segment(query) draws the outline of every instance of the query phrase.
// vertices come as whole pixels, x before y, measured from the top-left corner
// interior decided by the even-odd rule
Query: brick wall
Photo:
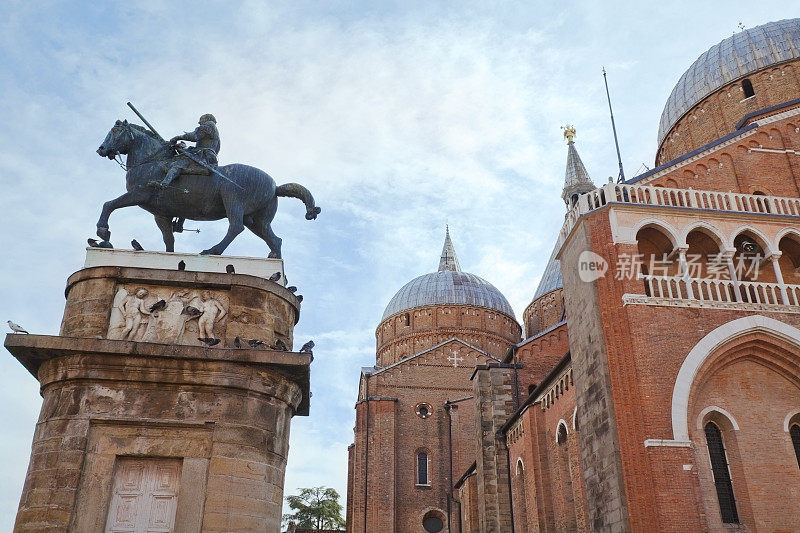
[[[529,338],[518,347],[515,356],[515,361],[523,366],[516,373],[519,400],[524,400],[528,395],[534,386],[539,385],[552,369],[564,356],[569,349],[569,340],[566,322],[557,328],[533,338]]]
[[[645,439],[672,439],[672,396],[676,378],[687,355],[703,337],[719,326],[753,314],[753,310],[658,306],[637,304],[621,305],[623,293],[641,294],[641,282],[607,276],[591,284],[582,283],[575,274],[564,272],[578,410],[582,447],[599,447],[600,453],[584,459],[590,525],[597,528],[595,492],[605,476],[592,473],[592,459],[607,454],[618,457],[618,472],[631,529],[646,530],[657,524],[657,529],[686,531],[721,526],[715,491],[704,470],[708,462],[702,432],[691,435],[696,448],[666,447],[644,447]],[[749,442],[739,477],[743,522],[754,528],[780,526],[798,518],[796,512],[774,506],[757,508],[776,498],[774,476],[767,475],[791,464],[787,437],[773,427],[771,432],[759,430],[762,439],[760,447],[742,430],[732,442]],[[762,388],[748,384],[759,373],[742,365],[719,382],[716,399],[704,399],[690,416],[690,422],[700,409],[716,402],[730,407],[752,423],[766,418],[758,410],[770,405],[788,413],[789,389],[797,391],[796,385],[781,384],[785,378],[762,376],[762,381],[772,383],[770,396],[760,392]],[[562,253],[563,264],[577,264],[575,252],[587,246],[614,265],[622,254],[636,253],[636,244],[612,243],[607,210],[586,217],[568,241]],[[761,312],[778,321],[795,326],[800,325],[800,315],[776,310]],[[764,455],[765,468],[757,473],[755,466],[746,474],[749,458],[768,448],[769,458]],[[593,424],[607,432],[616,424],[616,439],[604,442],[602,430],[589,437],[587,422]],[[612,418],[607,421],[583,412],[585,406],[601,406]],[[605,348],[596,359],[588,346],[599,338]],[[612,509],[600,507],[603,520],[619,515]],[[783,373],[794,383],[798,380],[796,362],[794,369]],[[747,400],[731,391],[739,389],[753,391]],[[743,221],[758,227],[760,222],[739,216]],[[707,213],[704,220],[712,225],[718,223]],[[581,328],[580,336],[573,336],[576,326]],[[772,415],[774,425],[780,417]],[[597,319],[597,327],[588,327]],[[700,375],[695,382],[702,386]]]
[[[754,97],[744,98],[741,79],[724,86],[702,100],[679,119],[664,139],[657,153],[656,164],[662,164],[724,136],[734,131],[736,124],[749,113],[800,97],[800,79],[797,71],[800,61],[794,60],[749,76],[755,92]]]
[[[677,188],[728,191],[747,193],[761,192],[769,195],[795,197],[800,193],[800,159],[784,150],[800,150],[800,113],[745,132],[741,137],[667,168],[636,183]]]
[[[466,479],[464,483],[458,490],[458,498],[461,504],[460,507],[460,524],[464,533],[477,533],[481,531],[479,528],[478,509],[477,480],[477,475],[474,473]]]
[[[419,530],[425,513],[434,510],[447,516],[451,479],[460,477],[475,459],[475,422],[470,377],[475,366],[497,362],[457,339],[362,379],[367,382],[371,398],[392,398],[394,439],[391,443],[379,435],[388,430],[371,425],[369,458],[365,460],[366,402],[360,402],[356,409],[355,445],[352,462],[353,478],[353,497],[348,499],[348,515],[352,515],[352,528],[348,523],[348,532],[363,532],[364,484],[365,468],[369,479],[367,531],[393,531],[402,532]],[[429,486],[416,485],[416,455],[423,450],[428,456]],[[424,418],[417,414],[418,405],[425,403],[430,413]],[[370,402],[370,420],[375,418],[374,407],[378,399]],[[361,400],[366,393],[367,385],[361,385]],[[389,478],[383,473],[391,469],[395,477]],[[451,435],[453,476],[450,471]],[[393,494],[391,502],[385,499],[388,493]],[[454,523],[452,531],[458,533]]]
[[[379,366],[388,366],[405,357],[412,355],[451,338],[456,337],[498,358],[502,358],[508,346],[519,342],[521,335],[521,329],[514,319],[485,308],[468,306],[430,306],[411,310],[391,316],[381,323],[376,330],[376,342],[377,362]]]
[[[526,336],[531,337],[555,325],[561,321],[563,309],[563,289],[557,289],[541,296],[530,303],[523,313],[523,321],[525,328]]]

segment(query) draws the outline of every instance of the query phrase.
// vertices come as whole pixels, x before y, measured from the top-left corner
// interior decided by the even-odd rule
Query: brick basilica
[[[658,131],[656,168],[623,182],[595,186],[580,159],[571,127],[566,129],[567,163],[562,196],[568,211],[533,300],[523,313],[524,333],[505,297],[487,281],[461,269],[448,231],[437,271],[409,281],[391,300],[376,331],[376,364],[360,371],[354,442],[349,448],[347,528],[352,533],[632,531],[798,531],[800,520],[800,18],[769,23],[734,34],[703,53],[679,79],[664,108]]]

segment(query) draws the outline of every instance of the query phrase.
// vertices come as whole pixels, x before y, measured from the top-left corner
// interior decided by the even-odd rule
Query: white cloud
[[[682,70],[715,40],[702,33],[681,30],[687,9],[712,11],[715,31],[736,27],[737,15],[728,3],[709,6],[659,7],[654,19],[651,6],[597,4],[537,6],[520,2],[453,4],[358,5],[339,7],[298,2],[191,3],[144,2],[123,7],[98,3],[75,6],[10,4],[0,24],[0,112],[5,122],[0,131],[0,210],[3,214],[0,300],[7,316],[36,332],[57,333],[62,311],[64,279],[82,266],[84,240],[93,234],[101,203],[123,192],[123,171],[93,153],[116,118],[134,118],[123,104],[131,99],[167,137],[192,126],[200,113],[214,112],[222,133],[221,162],[242,161],[265,169],[279,182],[298,181],[309,186],[324,211],[317,222],[306,222],[299,202],[283,199],[273,227],[283,239],[287,273],[306,298],[296,339],[316,338],[317,346],[312,376],[312,417],[294,423],[286,487],[324,484],[344,488],[346,445],[352,437],[353,409],[359,366],[374,363],[374,329],[389,298],[410,278],[435,269],[447,221],[463,267],[489,280],[507,295],[520,319],[548,257],[564,212],[559,196],[566,154],[558,127],[568,121],[578,128],[578,150],[597,184],[618,172],[599,66],[607,66],[626,168],[652,161],[657,123],[663,101]],[[0,529],[10,530],[21,487],[38,400],[33,379],[7,355],[1,384],[15,399],[4,402],[3,415],[15,426],[0,437],[7,482],[0,491]],[[148,213],[129,207],[111,217],[114,242],[121,247],[135,237],[148,248],[161,249],[160,236]],[[198,224],[203,233],[179,236],[178,250],[195,252],[212,244],[224,233],[224,222]],[[255,236],[242,234],[228,251],[235,255],[265,256],[265,247]],[[762,21],[781,18],[786,4],[765,5]]]

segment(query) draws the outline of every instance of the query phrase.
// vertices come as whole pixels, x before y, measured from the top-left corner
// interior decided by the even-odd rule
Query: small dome
[[[707,96],[724,85],[775,64],[800,58],[800,19],[788,19],[769,23],[739,32],[712,47],[698,58],[681,77],[668,98],[661,117],[658,134],[658,145],[660,146],[671,129],[685,113]]]
[[[550,292],[557,289],[563,288],[563,283],[560,262],[556,257],[559,247],[558,241],[553,250],[546,266],[538,287],[533,297],[533,301]]]
[[[490,283],[475,275],[461,271],[449,234],[448,228],[438,271],[417,277],[402,287],[389,302],[383,314],[382,321],[395,314],[416,308],[434,305],[468,305],[491,309],[506,315],[515,320],[513,309],[500,291]]]

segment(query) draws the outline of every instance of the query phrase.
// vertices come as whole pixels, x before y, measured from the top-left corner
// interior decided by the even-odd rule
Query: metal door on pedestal
[[[173,531],[177,506],[177,499],[182,461],[178,459],[119,457],[117,461],[117,465],[113,483],[113,491],[105,529],[105,533],[169,533]]]

